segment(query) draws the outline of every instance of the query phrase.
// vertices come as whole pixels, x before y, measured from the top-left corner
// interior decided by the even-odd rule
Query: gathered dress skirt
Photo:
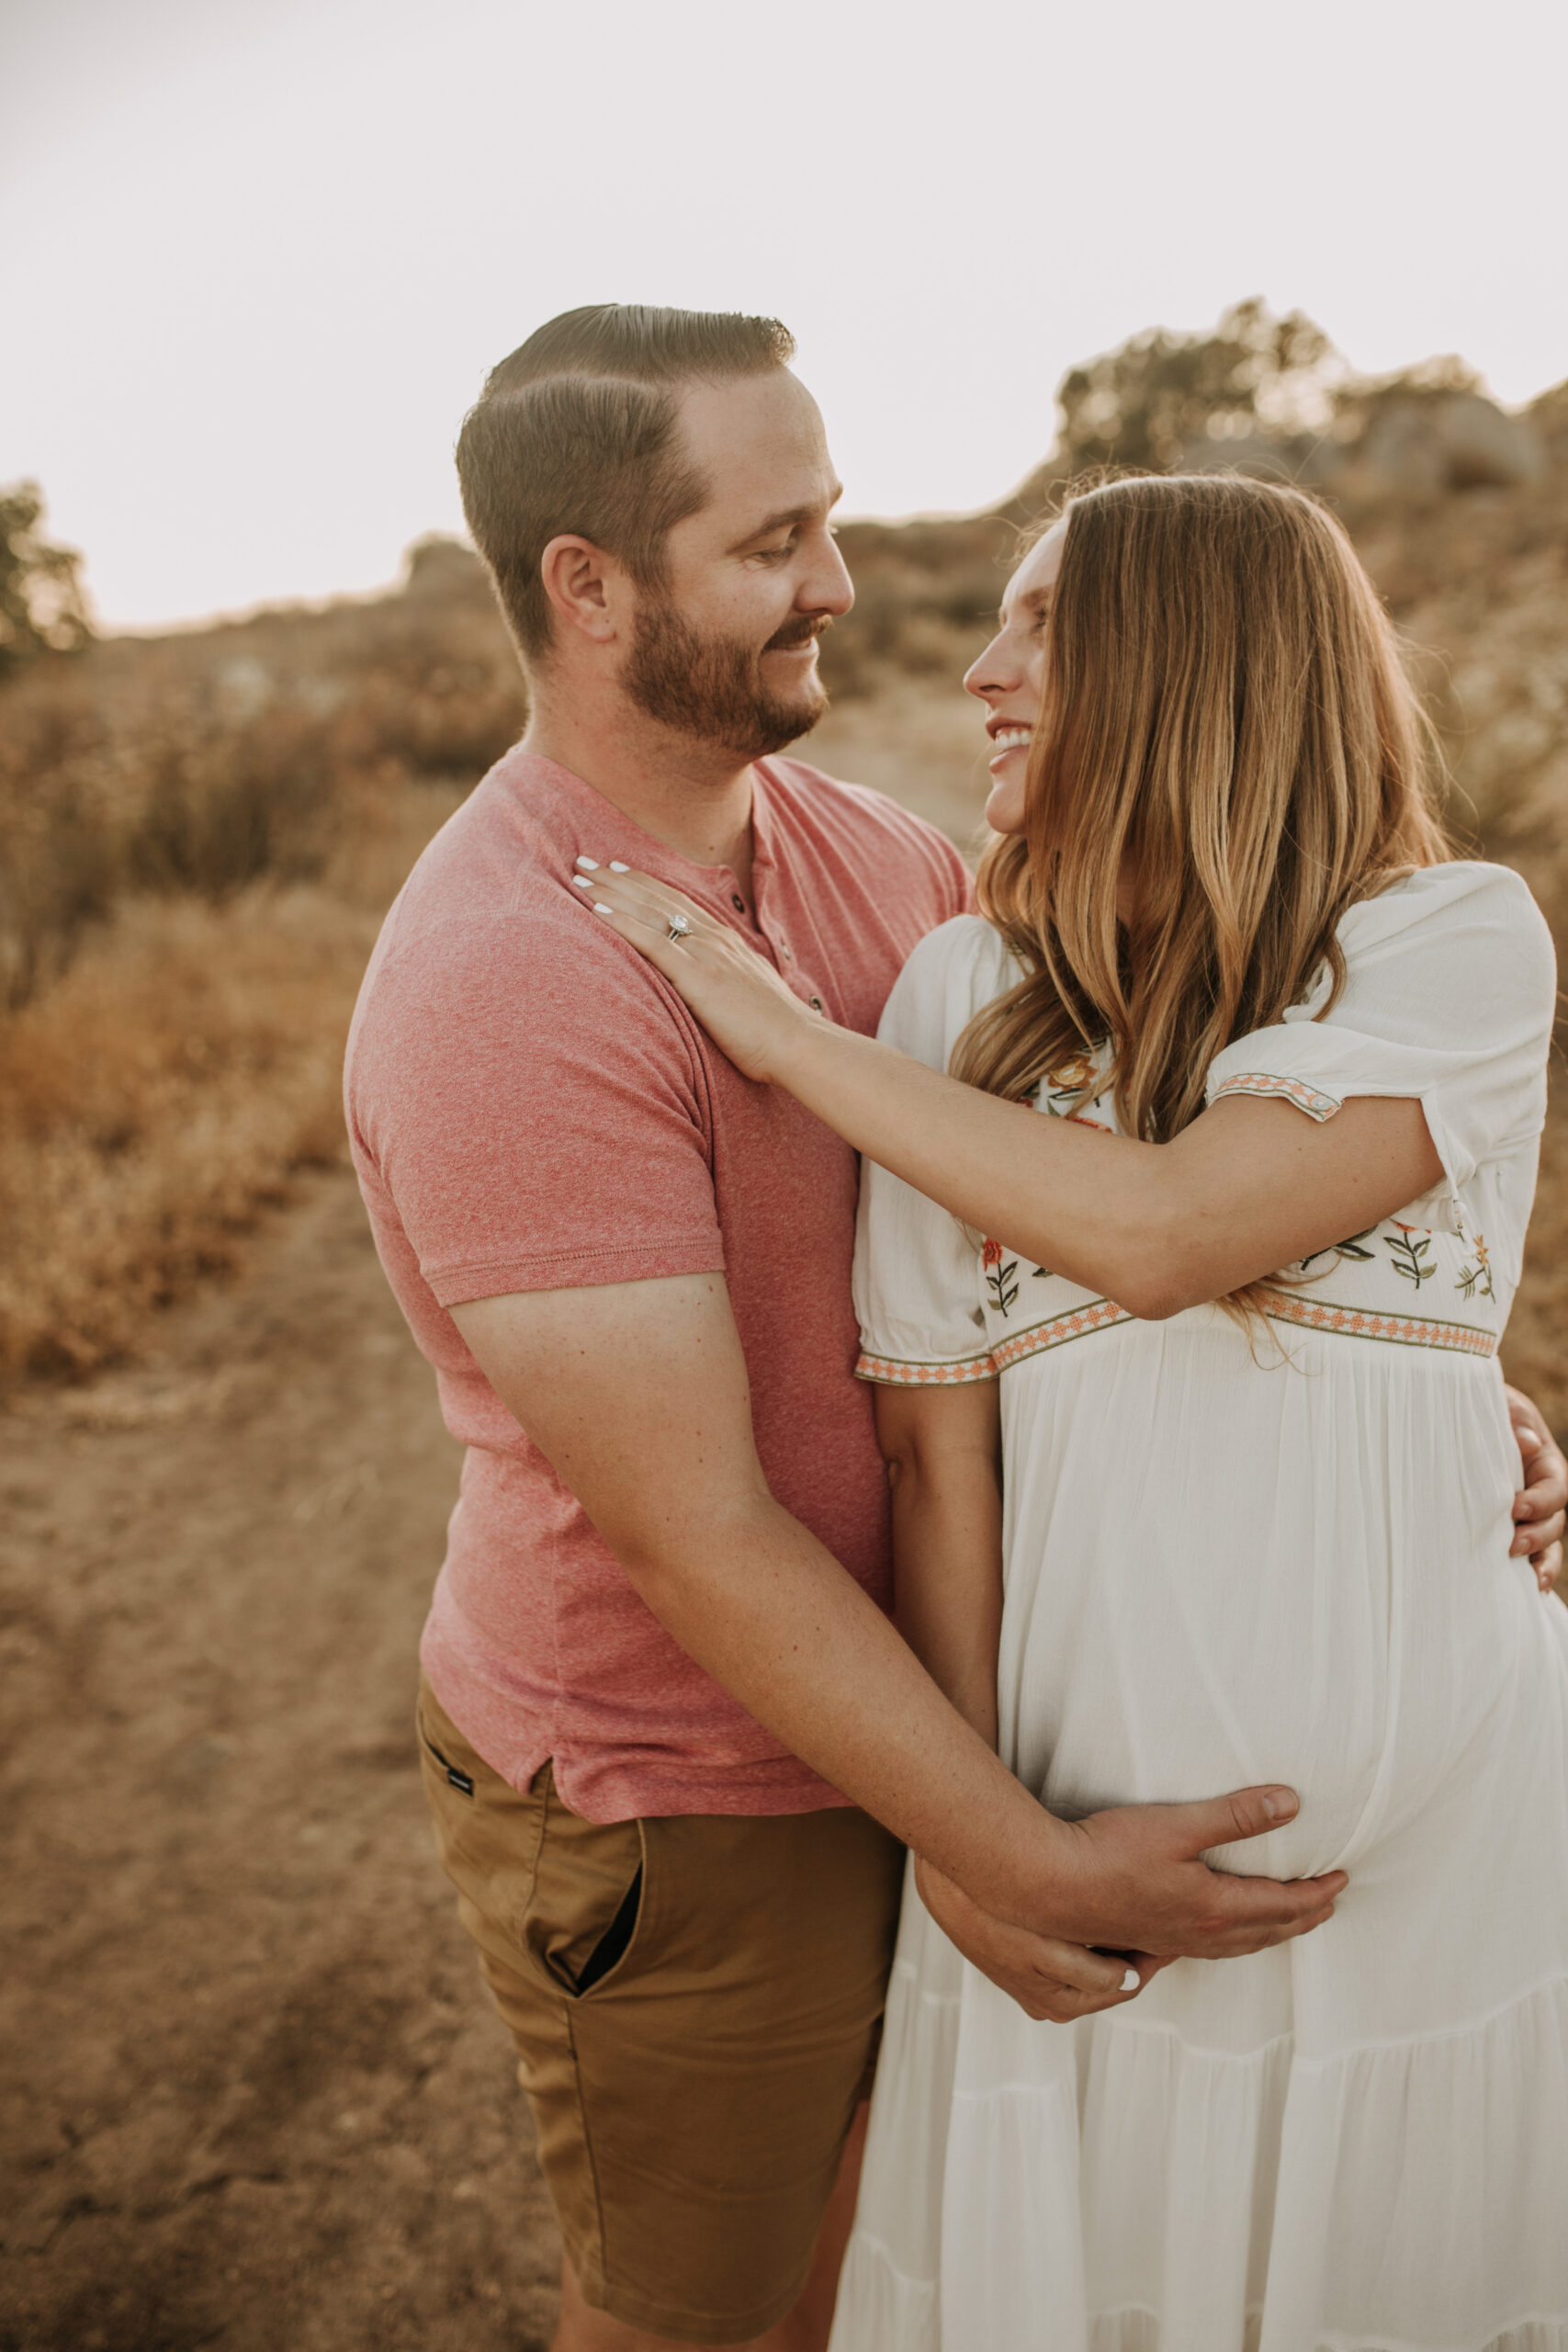
[[[1216,1306],[1156,1324],[1122,1322],[1004,1371],[1005,1599],[998,1682],[1002,1758],[1055,1813],[1209,1797],[1248,1783],[1287,1781],[1302,1798],[1292,1824],[1212,1857],[1224,1869],[1291,1878],[1344,1867],[1351,1883],[1324,1928],[1243,1960],[1172,1964],[1132,2004],[1070,2027],[1035,2022],[957,1954],[908,1886],[857,2220],[843,2276],[831,2352],[1568,2352],[1568,1613],[1509,1553],[1518,1463],[1495,1359],[1297,1329],[1247,1333]]]

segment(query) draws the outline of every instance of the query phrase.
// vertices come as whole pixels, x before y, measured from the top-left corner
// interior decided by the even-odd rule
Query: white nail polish
[[[606,915],[614,911],[611,907],[602,902],[594,902],[594,910]]]
[[[574,875],[571,878],[574,887],[586,890],[593,887],[591,881],[587,876],[581,875]]]
[[[598,861],[585,854],[580,854],[575,862],[578,866],[591,872],[598,869]]]
[[[1131,1992],[1136,1989],[1140,1982],[1138,1971],[1133,1967],[1129,1967],[1124,1973],[1121,1988],[1123,1993]]]
[[[622,873],[630,872],[629,865],[624,862],[618,861],[611,861],[610,867],[611,872]]]

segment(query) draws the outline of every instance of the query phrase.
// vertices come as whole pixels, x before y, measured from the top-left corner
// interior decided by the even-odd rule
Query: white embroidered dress
[[[1278,1316],[1256,1343],[1213,1306],[1148,1324],[962,1227],[884,1171],[867,1167],[855,1278],[869,1379],[915,1385],[999,1376],[1006,1482],[999,1717],[1002,1758],[1060,1814],[1283,1781],[1303,1797],[1294,1824],[1220,1855],[1226,1867],[1289,1877],[1343,1864],[1352,1883],[1326,1928],[1243,1961],[1176,1963],[1132,2005],[1071,2028],[1035,2023],[959,1957],[908,1890],[859,2205],[831,2352],[1568,2352],[1568,1614],[1508,1553],[1517,1467],[1495,1352],[1519,1272],[1543,1113],[1554,978],[1547,932],[1522,883],[1503,869],[1461,862],[1420,874],[1346,916],[1347,988],[1325,1022],[1325,981],[1279,1026],[1241,1039],[1214,1062],[1208,1093],[1280,1094],[1319,1120],[1353,1094],[1420,1096],[1446,1175],[1432,1194],[1288,1275]],[[888,1003],[882,1036],[940,1068],[967,1020],[1014,977],[997,934],[963,917],[917,949]],[[1059,1114],[1078,1101],[1069,1070],[1039,1105]],[[1081,1109],[1111,1125],[1109,1096]]]

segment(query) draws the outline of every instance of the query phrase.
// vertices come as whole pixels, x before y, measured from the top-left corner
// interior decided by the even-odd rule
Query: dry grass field
[[[522,685],[477,564],[437,542],[418,551],[402,594],[315,613],[286,613],[149,642],[118,639],[46,665],[0,692],[0,1385],[40,1375],[80,1376],[146,1347],[152,1316],[197,1279],[232,1265],[254,1213],[287,1193],[291,1170],[332,1162],[341,1150],[335,1069],[353,995],[378,921],[420,847],[524,723]],[[1406,639],[1450,751],[1455,829],[1526,872],[1562,939],[1568,924],[1568,399],[1543,401],[1536,429],[1549,462],[1540,480],[1413,497],[1352,480],[1341,504]],[[851,525],[843,535],[861,601],[829,641],[835,707],[807,748],[822,765],[893,794],[969,844],[983,804],[982,737],[957,678],[985,636],[1015,534],[1006,517],[921,526]],[[1568,1379],[1555,1367],[1553,1269],[1564,1257],[1555,1117],[1529,1281],[1516,1314],[1511,1357],[1568,1416]]]
[[[477,568],[439,547],[417,552],[405,593],[378,603],[276,616],[156,641],[115,640],[26,675],[0,695],[0,1383],[40,1374],[81,1374],[146,1344],[148,1313],[234,1260],[236,1237],[299,1168],[333,1161],[340,1154],[339,1069],[345,1025],[378,922],[423,843],[525,722],[521,679]]]
[[[0,687],[0,1645],[12,1700],[1,1762],[9,1826],[0,2003],[9,2056],[0,2087],[0,2352],[538,2351],[547,2338],[553,2242],[508,2061],[429,1857],[406,1733],[412,1653],[457,1477],[429,1381],[381,1282],[343,1157],[337,1073],[349,1010],[380,915],[421,847],[524,721],[509,649],[471,558],[433,546],[396,595],[62,656]],[[1450,752],[1455,824],[1527,875],[1568,947],[1568,397],[1538,403],[1529,479],[1351,466],[1333,492],[1411,646]],[[808,753],[973,841],[984,797],[978,715],[955,684],[999,593],[1014,511],[956,523],[846,529],[861,605],[829,643],[835,705]],[[1509,1335],[1508,1370],[1568,1424],[1568,1112],[1551,1110],[1527,1279]]]

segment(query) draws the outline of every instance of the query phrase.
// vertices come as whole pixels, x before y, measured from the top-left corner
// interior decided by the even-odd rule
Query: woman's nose
[[[998,633],[964,674],[963,684],[965,690],[981,699],[989,699],[1010,691],[1019,681],[1010,673],[1010,666],[1003,657],[1004,640]]]

